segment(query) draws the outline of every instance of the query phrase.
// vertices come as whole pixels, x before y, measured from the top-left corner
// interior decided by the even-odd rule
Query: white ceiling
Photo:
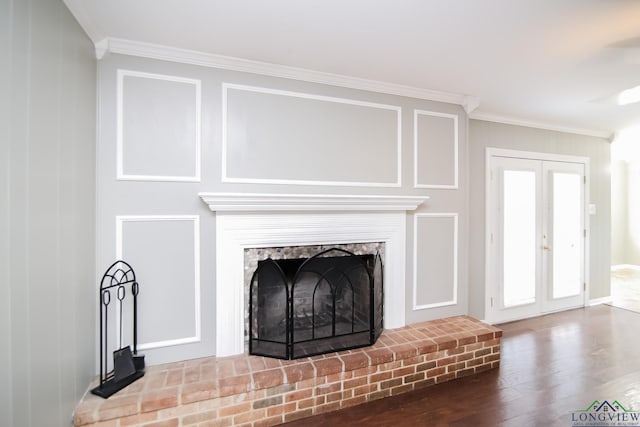
[[[63,0],[95,43],[109,38],[131,40],[252,60],[480,98],[480,104],[471,116],[536,122],[552,127],[565,127],[606,134],[640,122],[640,104],[619,106],[605,100],[618,91],[640,84],[640,1],[634,0],[106,0]]]

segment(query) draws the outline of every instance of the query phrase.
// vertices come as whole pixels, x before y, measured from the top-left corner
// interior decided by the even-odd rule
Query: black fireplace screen
[[[249,354],[286,359],[293,359],[371,345],[376,341],[383,329],[383,267],[380,255],[356,255],[343,249],[333,248],[317,254],[308,259],[260,260],[250,282],[249,309]]]

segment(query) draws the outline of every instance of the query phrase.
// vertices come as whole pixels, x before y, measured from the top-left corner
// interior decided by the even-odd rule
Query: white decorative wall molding
[[[201,286],[200,273],[200,219],[198,215],[121,215],[116,217],[116,259],[123,259],[124,246],[123,233],[123,225],[127,222],[153,222],[184,221],[193,222],[194,247],[193,248],[194,258],[193,262],[194,274],[193,290],[194,294],[194,308],[193,319],[195,332],[193,336],[179,338],[138,344],[138,350],[146,350],[183,344],[196,343],[201,341],[201,305],[200,290]]]
[[[122,39],[108,38],[108,51],[114,53],[161,60],[221,69],[252,73],[264,75],[362,90],[454,104],[462,105],[465,97],[463,95],[385,82],[311,70],[233,57],[218,55],[166,46]]]
[[[457,114],[453,114],[415,109],[414,112],[414,188],[447,189],[459,189],[459,136],[458,127],[459,119]],[[418,173],[419,169],[418,161],[420,156],[418,155],[419,149],[418,120],[420,115],[438,117],[450,119],[452,120],[454,140],[453,142],[454,158],[452,167],[454,176],[452,184],[435,184],[419,183]]]
[[[227,83],[222,83],[222,154],[221,177],[222,182],[235,183],[302,185],[343,186],[374,187],[401,187],[402,171],[402,133],[401,129],[402,111],[401,106],[363,101],[355,99],[335,97],[302,92],[297,92],[261,87]],[[396,116],[396,142],[395,149],[396,159],[395,163],[396,167],[395,182],[376,182],[300,179],[281,179],[238,177],[228,177],[228,154],[229,150],[228,131],[228,108],[229,90],[234,90],[257,93],[312,100],[393,111]]]
[[[262,213],[245,214],[216,212],[216,353],[218,357],[244,353],[244,249],[256,247],[300,246],[305,245],[380,242],[385,242],[384,277],[384,327],[393,328],[405,326],[405,262],[406,212],[346,213]]]
[[[428,196],[397,196],[375,195],[337,195],[315,194],[274,194],[242,193],[208,193],[204,192],[197,195],[209,206],[211,211],[224,212],[257,212],[280,211],[412,211],[429,198]]]
[[[413,252],[413,310],[419,310],[426,309],[449,306],[457,304],[458,286],[458,213],[418,213],[414,215],[413,239],[414,243]],[[453,218],[453,253],[451,254],[453,262],[453,268],[452,275],[453,279],[452,286],[452,299],[430,304],[417,304],[418,274],[418,264],[419,260],[418,247],[418,230],[420,218]]]
[[[116,129],[117,133],[116,148],[116,168],[118,180],[151,181],[178,182],[199,182],[201,178],[201,80],[168,75],[143,72],[130,70],[118,69],[117,74],[117,99],[116,103],[117,115],[117,122]],[[195,85],[195,94],[194,99],[195,107],[194,128],[195,126],[194,151],[194,174],[190,176],[146,175],[138,174],[127,174],[124,170],[124,81],[125,77],[133,77],[159,80]]]

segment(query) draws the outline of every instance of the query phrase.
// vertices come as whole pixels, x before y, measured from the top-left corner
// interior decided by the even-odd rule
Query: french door
[[[493,322],[508,321],[550,312],[583,306],[585,299],[585,211],[586,161],[561,161],[488,155],[489,175],[488,179],[487,240],[487,320]]]

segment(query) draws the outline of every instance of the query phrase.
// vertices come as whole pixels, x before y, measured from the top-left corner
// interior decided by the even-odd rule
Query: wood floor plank
[[[640,411],[640,313],[605,305],[593,306],[500,325],[503,332],[500,368],[480,374],[397,396],[371,402],[362,405],[285,424],[288,427],[317,427],[338,425],[380,427],[395,426],[571,426],[571,412],[586,408],[594,400],[617,400],[628,409]]]

